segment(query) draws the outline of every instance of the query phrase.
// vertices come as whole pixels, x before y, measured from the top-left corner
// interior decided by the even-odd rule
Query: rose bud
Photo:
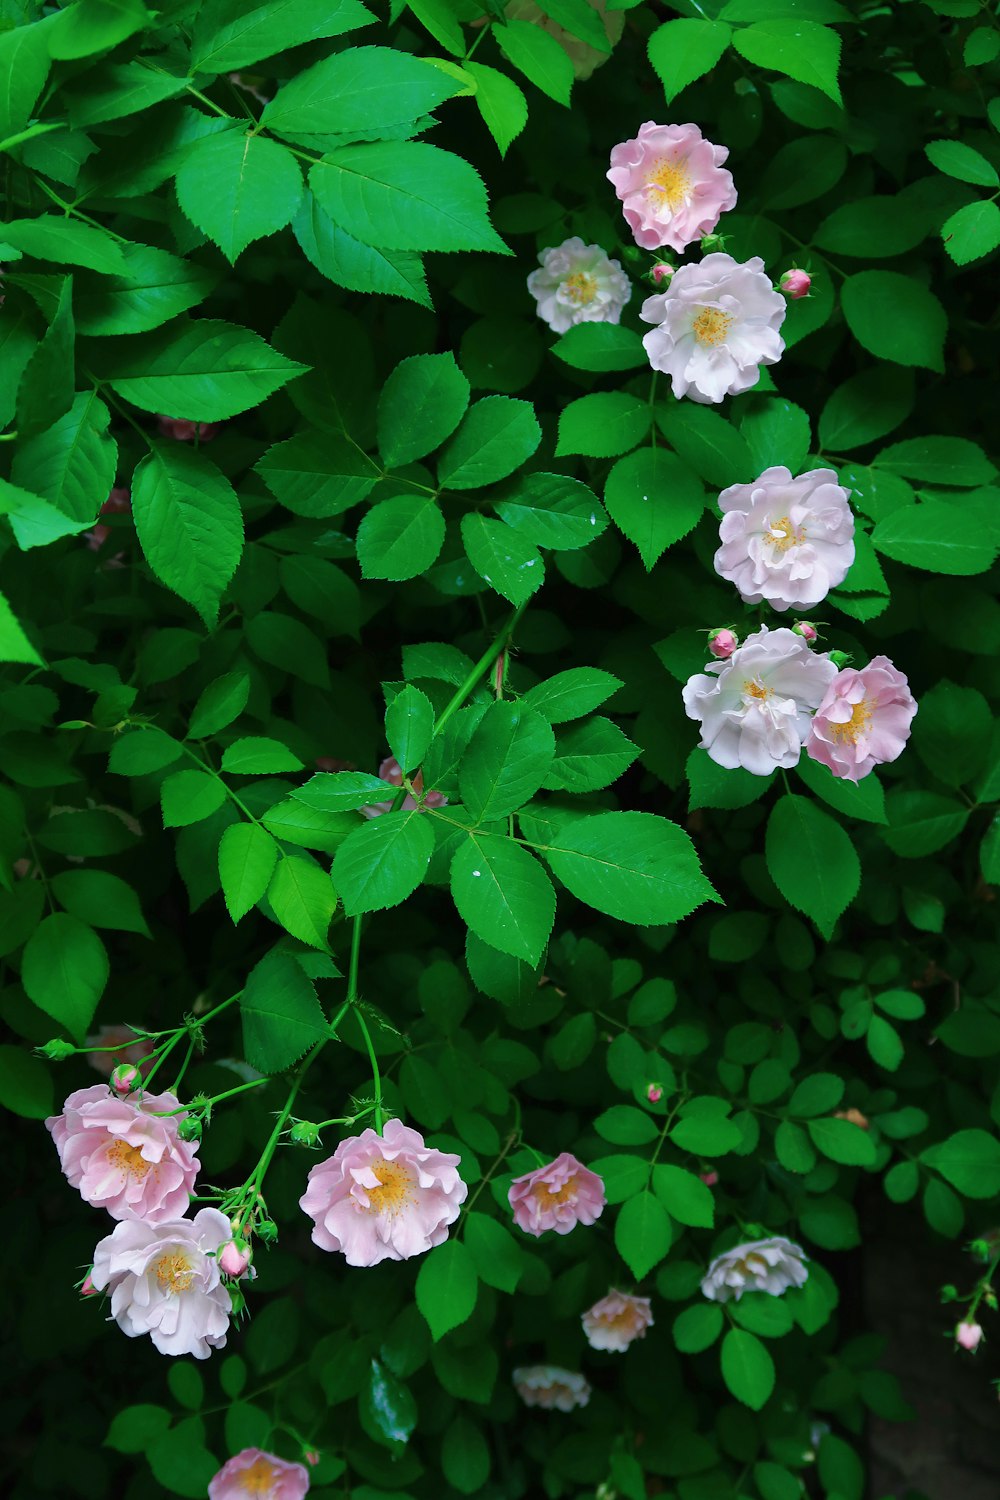
[[[957,1325],[954,1334],[956,1341],[960,1347],[970,1352],[975,1352],[983,1337],[983,1329],[974,1321],[963,1321]]]
[[[56,1038],[38,1047],[37,1051],[50,1060],[56,1062],[61,1062],[74,1055],[78,1049],[67,1040]]]
[[[223,1246],[218,1258],[218,1265],[225,1275],[237,1280],[244,1276],[250,1264],[252,1253],[250,1248],[244,1240],[234,1239]]]
[[[817,627],[811,621],[797,621],[792,627],[794,632],[811,644],[817,640],[819,635]]]
[[[709,636],[708,645],[710,653],[718,659],[728,659],[736,649],[739,643],[738,638],[732,630],[727,628],[721,628],[711,632]]]
[[[110,1083],[115,1092],[124,1096],[131,1092],[141,1081],[140,1071],[133,1064],[123,1063],[116,1066],[111,1075]]]
[[[320,1143],[320,1133],[318,1125],[310,1121],[298,1120],[292,1127],[289,1133],[289,1138],[292,1143],[311,1147]]]
[[[669,261],[658,261],[652,266],[647,274],[650,282],[657,287],[664,286],[674,274],[675,268]]]
[[[647,1089],[647,1098],[650,1103],[657,1103],[662,1099],[663,1093],[662,1086],[657,1083],[651,1083]]]
[[[98,1294],[98,1289],[93,1282],[91,1272],[88,1272],[79,1288],[80,1295],[84,1297],[89,1297]]]
[[[807,272],[798,268],[792,268],[781,275],[779,282],[779,289],[788,299],[797,300],[810,296],[811,278]]]

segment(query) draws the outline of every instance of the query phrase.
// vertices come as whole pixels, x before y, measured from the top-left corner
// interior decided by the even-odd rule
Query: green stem
[[[290,1090],[285,1103],[251,1177],[247,1184],[248,1189],[252,1189],[254,1194],[259,1194],[263,1180],[272,1159],[302,1083],[308,1070],[326,1043],[325,1038],[316,1043],[303,1062]]]
[[[190,1035],[187,1050],[183,1061],[179,1071],[173,1083],[168,1091],[177,1096],[185,1073],[189,1065],[195,1049],[195,1037]]]
[[[239,1000],[243,992],[242,989],[232,996],[222,1002],[204,1015],[196,1018],[199,1025],[203,1025],[214,1018]]]
[[[199,1106],[184,1105],[175,1110],[160,1112],[155,1112],[155,1117],[167,1117],[190,1111],[194,1106],[200,1109],[213,1107],[217,1104],[236,1095],[271,1082],[272,1078],[260,1078],[251,1081],[203,1101]]]
[[[436,720],[434,727],[434,735],[438,734],[452,716],[462,705],[465,699],[486,674],[493,663],[507,647],[513,632],[527,606],[527,600],[515,609],[504,628],[485,652],[449,701]]]
[[[382,1135],[384,1122],[384,1114],[382,1106],[382,1098],[381,1077],[377,1060],[368,1027],[360,1010],[355,1007],[354,1013],[360,1027],[368,1053],[372,1070],[373,1084],[375,1097],[374,1110],[375,1127],[377,1134]]]
[[[148,1092],[153,1079],[155,1075],[186,1032],[186,1027],[177,1030],[168,1043],[164,1046],[162,1051],[143,1081],[143,1091]]]
[[[40,135],[54,131],[67,128],[66,122],[62,121],[39,122],[0,142],[0,153],[5,153],[17,146]]]

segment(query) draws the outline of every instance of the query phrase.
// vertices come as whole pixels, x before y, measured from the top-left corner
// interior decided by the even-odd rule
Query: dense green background
[[[1000,544],[995,435],[1000,41],[995,8],[970,1],[755,0],[629,7],[612,59],[576,84],[568,54],[536,26],[451,0],[366,9],[356,0],[82,0],[61,8],[0,0],[0,137],[7,193],[0,370],[0,659],[0,944],[12,1203],[5,1238],[15,1441],[4,1488],[13,1497],[201,1495],[218,1464],[248,1442],[298,1456],[297,1434],[324,1451],[313,1492],[333,1497],[667,1494],[679,1500],[796,1500],[863,1500],[866,1414],[905,1419],[908,1409],[853,1308],[837,1311],[839,1267],[862,1243],[861,1194],[921,1206],[928,1238],[949,1243],[961,1292],[979,1275],[962,1244],[991,1225],[1000,1188],[996,913],[1000,611],[990,570]],[[283,1021],[255,1003],[212,1022],[183,1092],[222,1093],[247,1060],[275,1081],[218,1109],[201,1146],[205,1182],[232,1187],[252,1171],[301,1054],[343,1002],[352,917],[364,911],[359,987],[391,1106],[462,1160],[476,1204],[447,1246],[419,1263],[355,1271],[313,1249],[297,1204],[313,1155],[283,1144],[266,1178],[281,1243],[258,1253],[249,1324],[201,1369],[126,1339],[74,1291],[109,1220],[74,1199],[39,1120],[94,1075],[80,1058],[55,1067],[31,1053],[55,1034],[81,1041],[96,1021],[167,1029],[231,996],[279,943]],[[859,561],[823,611],[825,646],[895,659],[921,703],[908,753],[856,790],[807,761],[785,786],[712,766],[681,709],[680,684],[704,663],[704,631],[744,614],[712,569],[719,489],[778,462],[799,470],[818,460],[837,467],[858,510]],[[606,172],[610,149],[646,121],[691,121],[728,148],[740,204],[721,227],[732,255],[811,270],[814,296],[789,306],[786,355],[751,393],[709,411],[651,387],[637,320],[648,257],[629,246]],[[636,280],[622,326],[550,338],[524,287],[538,252],[573,233],[603,244]],[[603,1173],[612,1205],[593,1229],[537,1243],[509,1230],[506,1182],[536,1160],[568,1149]],[[805,1290],[713,1309],[697,1290],[707,1258],[759,1229],[796,1238],[815,1259]],[[308,777],[320,757],[373,773],[389,744],[450,796],[446,814],[363,820]],[[349,1016],[310,1074],[295,1113],[324,1120],[373,1092],[360,1030]],[[623,1358],[587,1349],[578,1315],[613,1284],[653,1296],[655,1328]],[[522,1411],[510,1369],[545,1359],[587,1373],[594,1399],[573,1416]],[[500,708],[487,670],[430,743],[449,702],[520,605]],[[222,424],[212,441],[186,445],[159,434],[155,414]],[[583,38],[601,39],[585,0],[547,0],[544,11]],[[86,539],[115,482],[133,492],[98,551]],[[491,901],[468,874],[474,856],[501,870]],[[652,895],[631,870],[640,842],[659,876]],[[957,1313],[928,1306],[927,1340],[938,1340]],[[573,702],[537,685],[574,670]],[[599,882],[588,851],[615,867]],[[635,499],[653,480],[653,516]]]

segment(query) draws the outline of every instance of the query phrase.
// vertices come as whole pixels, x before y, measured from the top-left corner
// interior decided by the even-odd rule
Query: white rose
[[[585,245],[581,238],[575,236],[539,254],[540,267],[527,277],[528,290],[536,300],[538,315],[557,333],[562,334],[574,325],[585,322],[601,322],[618,323],[631,294],[631,286],[618,261],[610,259],[598,245]]]
[[[729,486],[718,498],[723,517],[720,528],[721,545],[714,558],[717,574],[735,584],[745,604],[768,602],[775,610],[808,609],[820,603],[831,589],[843,582],[855,558],[854,519],[849,503],[849,491],[840,485],[832,469],[813,469],[794,478],[786,467],[768,467],[754,483]]]
[[[763,1291],[779,1297],[790,1287],[798,1288],[808,1279],[808,1268],[804,1261],[804,1251],[800,1246],[780,1236],[739,1245],[715,1258],[711,1263],[701,1283],[701,1289],[706,1298],[717,1302],[738,1301],[745,1291]]]

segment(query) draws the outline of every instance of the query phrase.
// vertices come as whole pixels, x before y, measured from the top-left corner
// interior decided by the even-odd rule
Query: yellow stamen
[[[733,315],[714,308],[705,307],[701,309],[693,323],[693,332],[698,342],[706,346],[716,346],[723,343],[734,320]]]
[[[563,1186],[553,1191],[541,1182],[534,1184],[531,1190],[532,1194],[543,1208],[551,1207],[574,1201],[576,1196],[577,1186],[575,1177],[571,1177]]]
[[[177,1294],[188,1290],[193,1282],[195,1273],[187,1256],[183,1251],[174,1250],[161,1257],[153,1266],[157,1281],[162,1291],[169,1294]]]
[[[804,528],[795,528],[787,515],[770,523],[768,530],[768,539],[776,551],[783,553],[788,550],[791,546],[801,544],[805,541],[806,533]]]
[[[107,1158],[110,1163],[131,1177],[144,1177],[154,1165],[142,1156],[140,1148],[132,1145],[123,1140],[118,1140],[108,1149]]]
[[[769,698],[772,694],[773,690],[762,683],[757,679],[749,680],[744,683],[744,694],[752,698],[763,701]]]
[[[598,284],[595,278],[584,272],[579,271],[571,274],[562,284],[565,293],[574,304],[581,306],[589,304],[597,294]]]
[[[657,195],[662,203],[672,211],[683,203],[691,188],[691,179],[684,162],[673,161],[666,158],[660,158],[655,164],[647,179],[647,190]]]
[[[248,1494],[263,1495],[269,1494],[275,1481],[279,1476],[275,1467],[266,1457],[260,1457],[247,1469],[237,1476],[236,1484]]]
[[[409,1204],[415,1202],[413,1176],[409,1169],[402,1163],[381,1159],[371,1164],[371,1170],[380,1182],[379,1188],[365,1188],[369,1201],[367,1212],[392,1215],[400,1212]]]
[[[832,739],[842,741],[849,741],[855,745],[859,737],[867,728],[872,716],[872,708],[867,699],[863,699],[853,706],[852,714],[849,721],[842,723],[828,723],[827,728]]]

